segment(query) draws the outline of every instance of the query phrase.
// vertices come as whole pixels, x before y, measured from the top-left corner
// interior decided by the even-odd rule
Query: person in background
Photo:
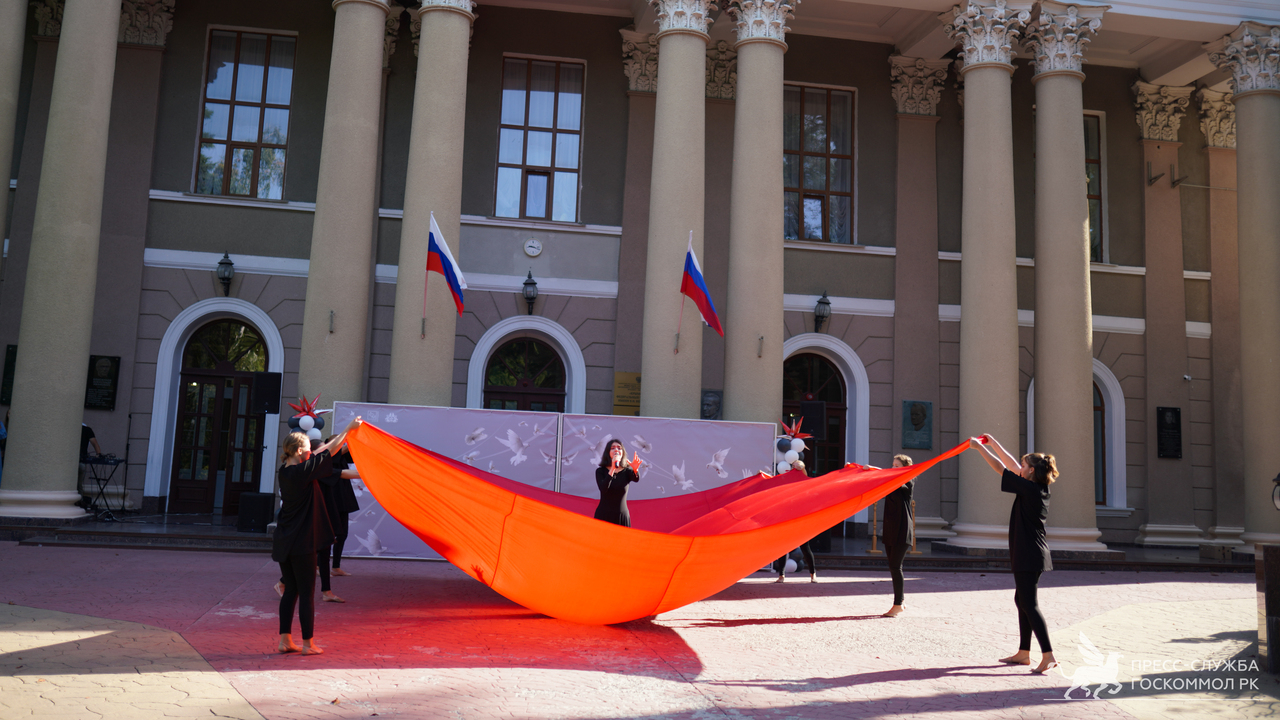
[[[909,481],[885,497],[882,538],[891,576],[894,596],[893,605],[883,617],[895,617],[905,610],[904,591],[903,560],[914,540],[914,517],[911,505],[914,481]],[[904,468],[913,464],[913,459],[904,454],[894,455],[892,463],[892,468]]]
[[[87,461],[91,456],[90,447],[94,448],[92,455],[102,455],[103,453],[93,430],[86,424],[82,423],[80,449],[78,487],[79,492],[86,497],[79,501],[86,504],[90,501],[87,499],[93,495],[93,488],[87,488],[85,482],[88,475],[88,466]]]
[[[333,456],[333,473],[321,479],[320,483],[330,523],[334,533],[334,542],[318,554],[318,567],[321,579],[322,600],[326,602],[346,602],[331,591],[330,576],[350,576],[349,572],[341,569],[342,550],[349,533],[349,513],[360,509],[350,480],[358,479],[358,474],[353,468],[349,451],[344,448]],[[329,565],[332,560],[332,571]]]
[[[816,583],[816,566],[814,556],[810,545],[810,541],[806,541],[799,549],[809,571],[812,583]],[[785,577],[786,561],[789,556],[785,555],[774,562],[774,568],[778,575],[776,583],[785,583]],[[797,470],[807,475],[807,469],[802,459],[791,464],[792,470]],[[797,571],[799,566],[797,562]]]

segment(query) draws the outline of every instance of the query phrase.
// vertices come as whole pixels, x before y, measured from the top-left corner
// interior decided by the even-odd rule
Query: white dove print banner
[[[644,461],[640,481],[631,487],[629,499],[646,499],[701,491],[739,480],[771,467],[776,426],[770,424],[596,415],[563,415],[552,413],[340,402],[334,404],[333,427],[342,429],[357,415],[395,436],[480,469],[533,486],[588,497],[596,497],[595,472],[606,444],[614,436],[622,440],[630,456],[637,452]],[[386,513],[359,481],[353,481],[361,510],[350,515],[349,535],[343,555],[355,557],[440,558],[438,554]]]

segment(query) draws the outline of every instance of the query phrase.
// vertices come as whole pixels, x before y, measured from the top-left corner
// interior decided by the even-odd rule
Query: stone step
[[[1253,573],[1255,569],[1253,563],[1226,562],[1182,563],[1120,560],[1085,560],[1061,559],[1054,557],[1053,563],[1056,570],[1075,570],[1133,572],[1200,572],[1223,573]],[[1009,572],[1009,560],[996,557],[979,557],[936,555],[907,556],[904,560],[904,570],[931,570],[965,572]],[[885,557],[817,555],[814,560],[820,569],[840,569],[847,570],[870,569],[889,569]]]
[[[209,534],[162,534],[127,532],[84,531],[62,528],[54,532],[28,537],[18,542],[22,546],[88,547],[111,548],[132,548],[234,552],[271,553],[272,541],[264,535],[244,533],[245,537],[232,537]]]

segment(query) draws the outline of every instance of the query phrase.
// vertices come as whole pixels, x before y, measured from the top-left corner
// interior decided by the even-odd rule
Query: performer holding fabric
[[[599,466],[596,470],[596,482],[601,495],[600,501],[594,513],[594,518],[630,528],[630,518],[626,503],[626,498],[630,483],[639,481],[637,471],[643,462],[639,457],[637,452],[629,463],[621,440],[613,439],[606,446]]]
[[[1030,639],[1034,632],[1042,653],[1041,663],[1031,672],[1042,673],[1056,665],[1045,620],[1038,607],[1037,596],[1038,580],[1042,572],[1052,569],[1050,552],[1047,546],[1045,526],[1050,498],[1049,486],[1057,479],[1058,472],[1054,455],[1033,452],[1017,460],[1003,448],[993,436],[985,434],[980,438],[970,438],[970,446],[978,449],[991,468],[1001,474],[1002,490],[1015,495],[1010,517],[1009,536],[1010,561],[1015,581],[1015,602],[1019,615],[1020,643],[1018,652],[999,661],[1004,663],[1030,665]]]
[[[333,535],[319,482],[334,471],[329,449],[341,446],[346,436],[345,431],[311,452],[309,439],[302,432],[293,432],[285,440],[282,455],[283,464],[278,471],[282,505],[273,540],[272,559],[280,564],[284,585],[279,608],[280,622],[280,637],[278,650],[283,653],[301,651],[304,655],[319,654],[324,651],[314,644],[314,594],[318,550],[333,542]],[[300,648],[292,642],[291,629],[295,602],[298,609],[304,647]],[[361,421],[358,417],[347,429],[357,428]]]
[[[332,593],[330,577],[351,575],[340,567],[343,548],[349,532],[349,513],[360,509],[350,480],[358,477],[356,471],[351,469],[352,458],[345,448],[332,456],[333,473],[319,480],[329,520],[334,533],[333,543],[320,551],[318,555],[318,567],[321,579],[322,601],[344,603],[346,601]],[[332,572],[329,564],[332,557]]]
[[[883,616],[888,617],[895,617],[905,610],[904,599],[904,590],[903,561],[914,540],[914,513],[911,507],[914,483],[912,479],[885,497],[882,540],[891,576],[894,596],[893,605]],[[892,468],[910,467],[913,463],[913,459],[903,453],[893,457]]]

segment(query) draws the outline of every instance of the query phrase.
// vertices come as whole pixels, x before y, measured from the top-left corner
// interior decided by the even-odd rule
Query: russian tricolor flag
[[[692,248],[692,232],[690,232],[690,240],[685,260],[680,292],[693,300],[700,310],[703,320],[723,337],[724,333],[697,260]]]
[[[452,256],[432,213],[430,217],[430,225],[428,255],[426,267],[426,273],[434,271],[442,275],[446,279],[460,317],[464,308],[463,291],[467,285],[459,267]]]

